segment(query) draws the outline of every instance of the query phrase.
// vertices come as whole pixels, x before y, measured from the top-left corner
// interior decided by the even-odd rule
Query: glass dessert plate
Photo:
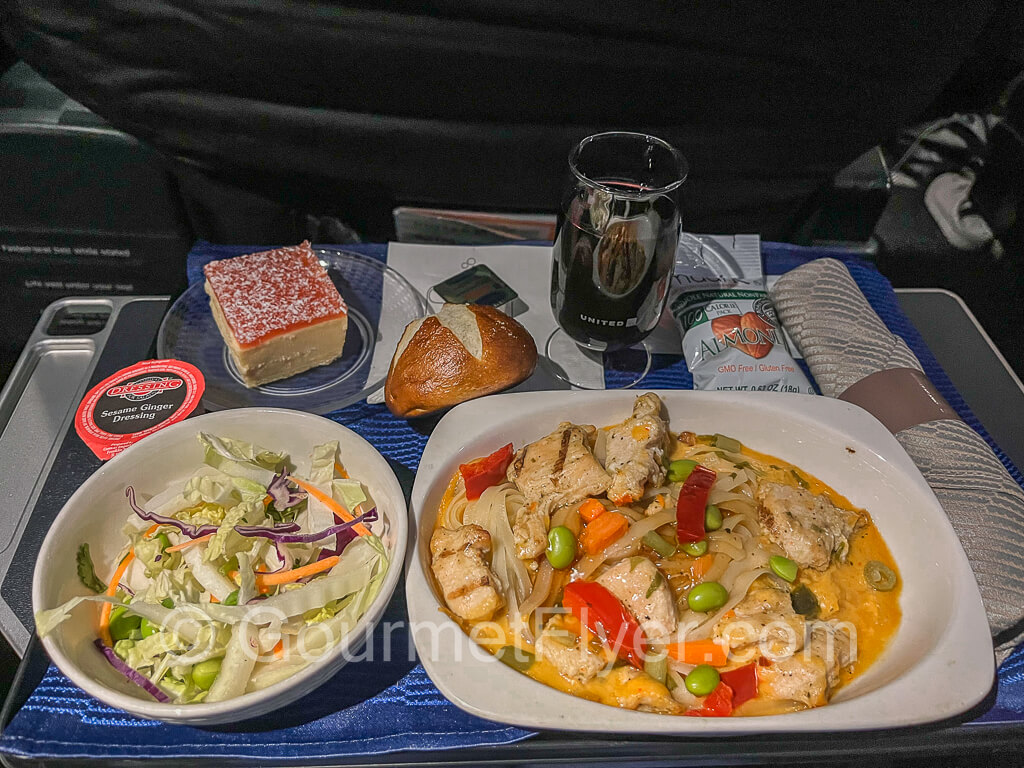
[[[207,381],[203,403],[207,410],[261,406],[276,406],[322,414],[342,408],[363,399],[382,386],[387,372],[386,365],[373,367],[374,349],[379,345],[389,359],[408,323],[427,314],[426,301],[404,277],[379,260],[348,251],[318,248],[315,252],[348,305],[349,315],[348,330],[342,355],[333,362],[285,379],[254,388],[246,388],[211,314],[209,299],[201,282],[193,285],[180,296],[167,313],[158,333],[157,350],[158,357],[184,360],[198,367]]]

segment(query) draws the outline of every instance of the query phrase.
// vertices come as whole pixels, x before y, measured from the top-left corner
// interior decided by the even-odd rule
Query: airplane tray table
[[[6,478],[2,494],[7,512],[0,519],[0,629],[24,658],[0,716],[0,729],[6,730],[45,677],[54,675],[47,658],[30,634],[30,585],[36,550],[64,499],[101,464],[69,427],[76,405],[87,389],[121,367],[154,355],[154,338],[169,301],[162,297],[60,300],[44,313],[0,399],[0,473]],[[676,764],[836,761],[882,756],[939,755],[970,749],[1009,754],[1024,737],[1024,697],[1017,689],[1024,678],[1024,654],[1019,647],[1003,668],[999,679],[1017,683],[1009,699],[994,689],[985,702],[953,721],[918,728],[860,733],[795,735],[789,734],[720,739],[599,736],[552,731],[533,734],[475,720],[493,729],[469,747],[440,743],[411,750],[383,749],[339,758],[269,749],[260,764],[299,765],[403,765],[608,763],[647,761],[661,765]],[[956,366],[955,349],[974,348],[968,382],[958,370],[957,384],[1010,458],[1021,463],[1021,431],[1010,431],[1000,419],[1020,420],[1024,411],[1024,389],[966,310],[951,293],[926,291],[900,295],[900,304],[950,366]],[[0,757],[5,765],[43,765],[98,764],[83,754],[41,754],[6,748]],[[198,765],[253,764],[245,751],[205,751],[199,743],[189,761]],[[177,763],[181,756],[164,757],[159,750],[102,757],[102,765],[136,765],[142,757],[153,763]],[[958,338],[943,345],[940,331],[929,320],[940,314]],[[404,592],[397,590],[388,614],[405,616]],[[399,476],[408,493],[412,473],[395,461]],[[103,707],[104,715],[117,725],[116,711]],[[246,725],[224,730],[246,733]],[[449,705],[455,720],[462,714]]]

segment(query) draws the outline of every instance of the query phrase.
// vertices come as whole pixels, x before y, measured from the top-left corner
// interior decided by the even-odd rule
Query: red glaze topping
[[[204,266],[204,273],[216,297],[226,321],[241,347],[251,347],[277,335],[348,314],[345,302],[306,240],[302,244],[212,262]]]

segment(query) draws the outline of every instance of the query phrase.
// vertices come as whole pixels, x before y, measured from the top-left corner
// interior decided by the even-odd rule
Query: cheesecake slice
[[[298,245],[211,262],[204,267],[205,289],[209,296],[213,317],[235,363],[247,386],[254,387],[289,377],[335,360],[341,355],[347,331],[348,311],[344,300],[307,242]]]

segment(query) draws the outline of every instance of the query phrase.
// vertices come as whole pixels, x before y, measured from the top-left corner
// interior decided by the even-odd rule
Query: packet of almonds
[[[694,382],[694,389],[711,390],[770,391],[813,394],[814,389],[791,355],[771,302],[766,291],[758,236],[736,236],[730,239],[685,234],[681,236],[677,249],[670,309],[681,332],[683,353]]]

